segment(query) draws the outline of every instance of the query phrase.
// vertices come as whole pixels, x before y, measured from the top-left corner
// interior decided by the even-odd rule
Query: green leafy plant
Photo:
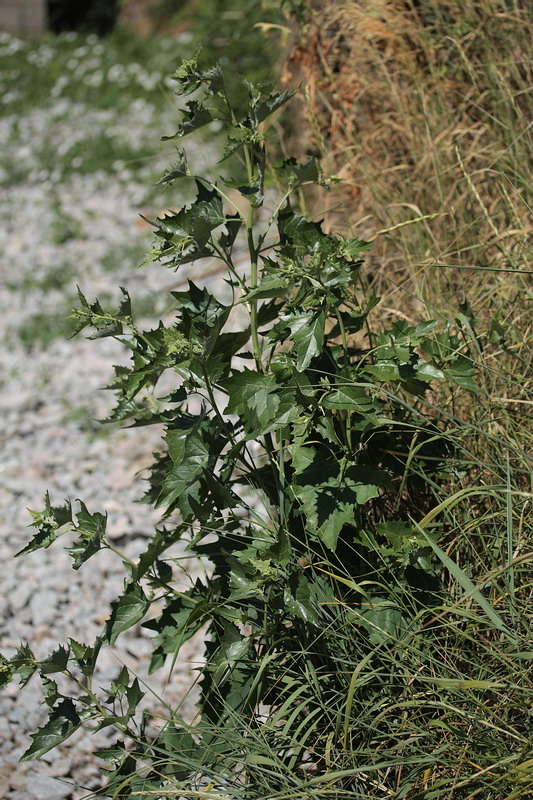
[[[85,724],[117,729],[117,743],[99,754],[108,764],[106,785],[99,794],[115,798],[197,796],[215,787],[218,797],[334,796],[367,797],[380,786],[396,784],[401,767],[406,787],[422,791],[439,763],[436,755],[402,750],[404,729],[418,741],[403,710],[425,686],[421,672],[430,633],[433,647],[446,639],[437,624],[442,596],[441,569],[449,570],[472,599],[480,619],[513,647],[518,634],[444,551],[439,521],[441,490],[450,477],[453,440],[427,394],[433,381],[443,381],[474,393],[474,367],[461,338],[430,320],[373,330],[371,319],[378,297],[364,295],[360,275],[367,242],[324,233],[320,224],[298,214],[298,196],[308,183],[326,183],[316,159],[272,164],[268,155],[268,121],[292,96],[242,81],[248,107],[238,116],[221,69],[200,70],[197,55],[185,60],[175,74],[179,95],[190,95],[175,140],[217,119],[228,132],[221,171],[235,163],[234,177],[213,180],[192,173],[183,150],[160,181],[166,188],[178,181],[196,182],[196,198],[191,205],[153,220],[156,243],[144,262],[158,261],[172,269],[206,258],[219,260],[227,271],[228,301],[191,281],[187,290],[171,292],[175,321],[142,331],[136,326],[127,292],[114,312],[80,294],[74,317],[78,332],[90,328],[92,338],[114,337],[131,351],[131,366],[115,367],[116,405],[109,419],[138,426],[164,423],[166,446],[151,468],[145,500],[162,511],[162,521],[136,562],[124,557],[125,585],[100,636],[91,646],[72,640],[39,663],[26,645],[2,667],[5,680],[40,673],[51,714],[22,759],[38,758]],[[125,669],[105,692],[93,682],[99,651],[140,621],[153,635],[152,670],[175,666],[183,643],[203,629],[206,639],[197,722],[187,726],[171,708],[168,722],[155,734],[138,708],[143,695],[139,681]],[[75,570],[105,547],[118,552],[106,537],[106,514],[52,504],[47,496],[44,511],[32,513],[37,533],[19,555],[50,545],[65,534]],[[170,550],[177,542],[206,563],[206,575],[184,591],[177,589]],[[446,706],[432,696],[428,711],[416,718],[417,732],[430,718],[446,728]],[[438,679],[457,690],[460,679],[443,658]],[[77,689],[65,695],[51,675],[65,674]],[[272,214],[263,209],[274,184],[281,191]],[[162,396],[158,387],[164,374],[173,387]],[[390,751],[384,767],[378,752],[386,746]],[[499,689],[482,675],[480,688]],[[244,246],[249,267],[241,267]]]

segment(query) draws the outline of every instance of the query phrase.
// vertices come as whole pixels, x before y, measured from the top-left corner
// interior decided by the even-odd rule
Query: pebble
[[[11,776],[10,781],[11,786],[15,792],[19,791],[25,793],[26,800],[65,800],[71,796],[72,792],[72,786],[67,783],[61,781],[38,773],[34,771],[26,774]]]

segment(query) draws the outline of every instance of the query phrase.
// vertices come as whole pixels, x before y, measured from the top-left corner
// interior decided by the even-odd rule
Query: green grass
[[[156,180],[160,167],[156,158],[169,149],[152,136],[154,128],[165,134],[175,121],[176,114],[173,110],[172,84],[169,78],[183,51],[183,46],[173,38],[142,39],[119,30],[105,40],[98,40],[95,36],[70,34],[22,40],[4,34],[0,40],[0,116],[3,120],[7,144],[0,158],[3,181],[6,185],[52,179],[56,184],[78,174],[106,173],[121,181],[124,170],[131,176],[142,172],[144,181]]]
[[[39,312],[27,319],[17,330],[17,335],[19,340],[26,349],[30,350],[36,347],[44,349],[48,348],[57,339],[66,339],[73,335],[75,330],[73,322],[69,317],[70,313],[70,308],[65,308],[65,312]]]
[[[170,38],[141,38],[118,30],[103,41],[92,35],[74,34],[46,35],[38,39],[20,40],[3,34],[0,44],[0,53],[2,102],[0,108],[0,115],[19,113],[48,105],[52,101],[61,98],[84,104],[93,109],[125,112],[133,99],[143,99],[159,107],[167,103],[168,88],[165,80],[181,56],[182,48],[177,41]]]

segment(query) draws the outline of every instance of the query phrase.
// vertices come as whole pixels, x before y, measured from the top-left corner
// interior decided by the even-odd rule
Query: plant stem
[[[251,290],[255,289],[258,284],[258,252],[254,242],[253,230],[254,222],[254,207],[250,201],[246,221],[247,240],[250,259],[250,286]],[[261,372],[264,371],[261,358],[261,348],[258,331],[257,312],[257,299],[251,299],[249,303],[251,330],[253,354],[257,369]],[[252,154],[249,147],[245,147],[244,150],[248,178],[250,182],[253,180],[253,167]]]
[[[349,356],[346,333],[342,317],[338,308],[336,308],[335,311],[340,330],[344,353],[345,363],[345,368],[349,366]],[[345,413],[346,414],[345,419],[346,424],[345,429],[347,447],[350,453],[352,452],[351,420],[351,413],[348,409]]]
[[[123,562],[127,563],[131,566],[137,567],[136,562],[127,557],[127,556],[115,547],[106,539],[102,540],[106,548],[107,548],[118,556]]]

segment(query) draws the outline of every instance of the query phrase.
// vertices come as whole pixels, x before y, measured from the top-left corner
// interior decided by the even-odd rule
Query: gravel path
[[[138,223],[146,190],[141,177],[122,176],[120,182],[101,172],[54,182],[46,171],[29,181],[9,186],[0,197],[0,332],[3,345],[0,354],[0,556],[3,567],[0,579],[0,652],[10,658],[20,643],[28,641],[38,658],[44,657],[70,636],[90,644],[109,613],[109,603],[120,593],[125,574],[120,559],[108,552],[99,553],[76,573],[60,544],[14,560],[13,555],[30,539],[28,508],[42,509],[44,492],[48,490],[53,504],[81,497],[91,511],[108,511],[110,535],[129,557],[143,549],[159,515],[135,501],[143,494],[139,472],[152,461],[151,453],[161,445],[161,431],[155,425],[130,431],[98,426],[93,420],[104,417],[112,405],[112,394],[98,390],[112,377],[112,364],[125,363],[128,353],[112,340],[55,339],[53,327],[65,313],[77,282],[88,298],[118,298],[118,285],[126,286],[135,299],[159,297],[165,304],[165,290],[188,273],[175,274],[157,266],[136,271],[134,256],[149,247],[152,235]],[[41,687],[36,677],[22,690],[16,682],[0,694],[0,786],[4,786],[3,800],[77,800],[102,784],[92,751],[107,742],[105,734],[79,733],[38,762],[18,764],[18,759],[30,743],[29,734],[47,719],[46,708],[40,705]],[[123,662],[142,678],[147,676],[149,645],[145,633],[138,626],[102,654],[101,677],[105,683],[116,676]],[[191,680],[191,667],[200,660],[200,641],[189,644],[166,687],[167,673],[149,677],[149,685],[173,706],[180,702]],[[32,114],[32,130],[54,135],[49,111]],[[210,288],[215,291],[222,279],[210,277]],[[20,139],[9,143],[15,159]],[[135,138],[140,132],[132,126],[130,133]],[[192,713],[192,699],[184,707]]]

